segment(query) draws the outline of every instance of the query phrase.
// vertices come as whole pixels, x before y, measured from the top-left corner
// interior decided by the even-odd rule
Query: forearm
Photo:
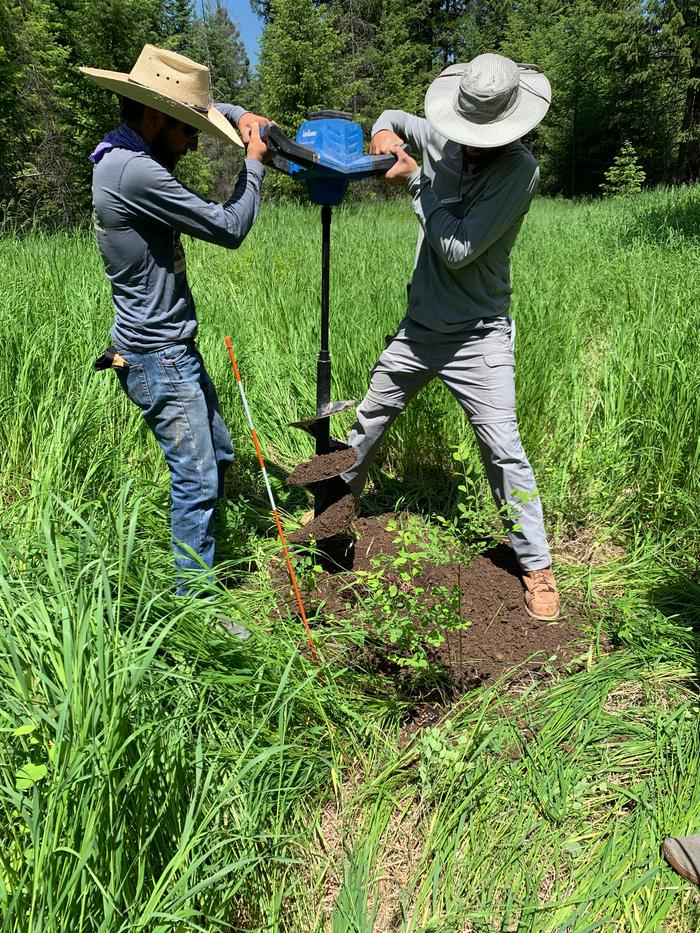
[[[235,105],[225,103],[215,102],[214,107],[232,123],[237,127],[238,127],[241,117],[248,112],[245,108]]]
[[[413,209],[424,231],[425,237],[432,248],[449,268],[457,268],[468,263],[477,255],[474,242],[464,222],[450,214],[441,204],[432,190],[429,179],[419,168],[408,179],[407,186],[412,196]]]
[[[372,127],[371,134],[373,138],[379,132],[387,130],[395,133],[411,146],[414,153],[421,152],[427,144],[430,130],[426,120],[400,110],[385,110]]]
[[[229,249],[234,249],[240,246],[253,225],[259,211],[261,182],[264,174],[264,166],[255,159],[246,159],[233,191],[224,204],[205,203],[206,207],[197,206],[188,216],[174,219],[173,225],[192,236]]]
[[[253,159],[246,159],[231,196],[222,204],[208,201],[179,183],[173,176],[151,158],[133,159],[123,178],[122,193],[126,205],[136,213],[185,234],[228,248],[238,248],[250,229],[259,210],[261,182],[265,171],[262,163]]]

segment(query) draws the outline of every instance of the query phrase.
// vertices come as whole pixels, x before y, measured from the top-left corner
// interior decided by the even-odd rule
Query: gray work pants
[[[435,377],[441,379],[463,408],[474,430],[495,502],[502,515],[505,528],[521,568],[530,571],[548,567],[551,562],[534,474],[523,448],[516,418],[512,321],[503,317],[484,326],[453,334],[444,334],[425,328],[406,318],[373,369],[368,392],[357,410],[357,419],[347,440],[357,453],[356,465],[342,475],[357,496],[366,482],[369,469],[385,432],[414,395]]]

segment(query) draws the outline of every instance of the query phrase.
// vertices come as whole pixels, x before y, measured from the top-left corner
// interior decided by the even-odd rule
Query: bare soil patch
[[[511,672],[511,682],[519,682],[548,674],[567,665],[588,647],[590,640],[583,632],[583,621],[573,605],[563,601],[561,618],[555,622],[539,622],[525,612],[520,572],[511,548],[502,544],[490,548],[467,564],[456,560],[443,563],[421,562],[419,571],[407,584],[389,560],[381,582],[416,595],[412,604],[416,629],[428,632],[440,627],[447,598],[452,621],[444,630],[441,643],[425,649],[430,661],[430,672],[412,669],[396,657],[396,646],[378,641],[367,606],[372,604],[363,572],[377,566],[377,558],[397,555],[396,531],[386,527],[395,514],[357,519],[353,526],[358,538],[354,542],[343,538],[342,567],[326,562],[315,576],[314,585],[302,590],[307,614],[316,613],[315,626],[356,625],[367,633],[362,650],[358,648],[353,663],[372,674],[392,680],[400,690],[428,702],[484,686]],[[287,582],[281,573],[276,582],[287,605],[294,611]],[[347,508],[342,500],[302,530],[309,538],[308,529],[334,509]]]

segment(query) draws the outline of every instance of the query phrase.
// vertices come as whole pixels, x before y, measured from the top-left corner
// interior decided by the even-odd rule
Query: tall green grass
[[[303,898],[299,847],[309,816],[329,785],[338,751],[333,725],[346,716],[347,700],[334,688],[332,672],[321,680],[296,649],[296,631],[282,619],[272,634],[259,604],[222,596],[218,608],[256,625],[257,647],[248,651],[215,624],[213,611],[172,603],[166,579],[149,567],[147,549],[138,539],[140,502],[123,498],[114,504],[113,523],[101,537],[93,530],[101,524],[95,508],[78,513],[61,503],[47,504],[31,553],[7,546],[3,555],[0,600],[2,632],[2,833],[0,890],[5,928],[35,930],[155,930],[224,928],[241,924],[264,928],[288,898]]]
[[[696,496],[700,446],[695,428],[700,418],[698,323],[695,311],[699,284],[698,192],[693,188],[587,204],[539,200],[528,218],[513,256],[514,314],[517,324],[518,385],[521,425],[551,521],[559,527],[600,519],[621,534],[676,540],[697,533]],[[89,233],[2,239],[2,324],[5,341],[0,365],[3,465],[15,496],[38,486],[59,494],[84,494],[107,486],[116,490],[127,477],[162,483],[164,466],[110,375],[94,376],[89,365],[106,341],[112,313],[100,262]],[[287,467],[310,451],[308,440],[286,422],[308,415],[312,404],[318,336],[320,225],[314,209],[269,206],[240,251],[231,253],[193,242],[188,245],[190,277],[199,305],[201,344],[238,439],[246,436],[221,336],[232,335],[259,427],[274,458]],[[405,311],[405,285],[410,275],[416,224],[405,204],[371,208],[336,209],[333,220],[331,295],[334,392],[338,398],[362,398],[370,368]],[[395,427],[385,451],[386,463],[416,492],[432,470],[450,470],[452,445],[466,443],[470,473],[481,475],[468,426],[437,383],[419,397]],[[351,412],[335,426],[339,433],[351,423]]]
[[[234,253],[188,242],[189,276],[199,306],[200,342],[241,455],[233,473],[217,605],[178,604],[171,595],[167,474],[160,452],[110,373],[93,374],[91,364],[107,342],[112,312],[99,256],[89,232],[0,238],[0,730],[0,928],[8,931],[297,930],[695,930],[700,920],[697,897],[659,862],[658,843],[665,834],[700,830],[698,707],[691,680],[697,668],[700,417],[700,189],[688,188],[605,202],[536,201],[512,257],[520,421],[555,546],[588,535],[611,560],[559,566],[570,595],[597,609],[599,626],[618,637],[624,649],[549,685],[514,693],[497,685],[468,697],[406,751],[397,741],[407,698],[343,667],[354,631],[317,631],[322,669],[309,665],[297,620],[278,612],[266,570],[277,549],[222,338],[231,334],[280,502],[289,513],[301,513],[307,503],[283,484],[284,471],[310,452],[309,439],[286,424],[311,413],[319,330],[320,222],[315,209],[267,206],[243,248]],[[333,220],[331,322],[335,398],[362,398],[372,364],[403,315],[416,229],[408,204],[336,209]],[[460,472],[482,509],[492,509],[468,426],[443,387],[432,385],[414,401],[390,434],[364,506],[376,510],[404,505],[449,515],[458,498],[453,448],[461,447]],[[220,613],[251,627],[255,637],[242,647],[215,624]],[[349,427],[350,415],[337,419],[337,434]]]

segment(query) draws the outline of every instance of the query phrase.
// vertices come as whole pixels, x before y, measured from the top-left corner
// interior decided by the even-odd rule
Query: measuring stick
[[[279,517],[260,446],[248,404],[230,337],[226,336],[225,341],[231,360],[247,421],[250,430],[267,491],[272,511],[285,557],[288,570],[306,633],[313,661],[318,663],[318,658],[297,582],[296,577],[287,546],[285,537]]]

